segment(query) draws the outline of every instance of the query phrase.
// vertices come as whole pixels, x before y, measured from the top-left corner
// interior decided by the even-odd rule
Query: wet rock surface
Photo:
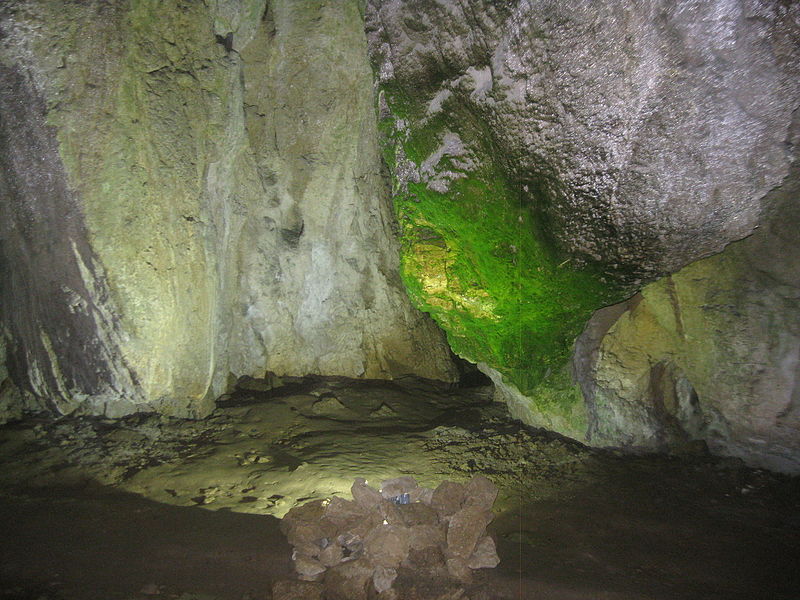
[[[506,420],[503,406],[487,402],[488,390],[454,391],[416,381],[403,386],[327,380],[297,381],[291,392],[242,392],[204,421],[186,421],[152,415],[109,420],[88,417],[51,420],[32,418],[0,427],[0,598],[22,600],[35,593],[48,600],[142,600],[146,598],[244,600],[317,593],[323,582],[298,582],[291,548],[273,516],[283,516],[291,509],[308,512],[306,521],[320,523],[324,499],[331,498],[329,515],[353,533],[321,551],[310,568],[347,582],[349,598],[402,590],[399,598],[495,600],[536,598],[636,600],[794,598],[798,583],[794,566],[800,553],[799,481],[744,467],[740,461],[699,454],[680,456],[624,456],[600,451]],[[484,475],[499,488],[487,537],[453,527],[451,539],[464,546],[448,555],[448,529],[431,529],[432,513],[456,515],[466,507],[469,488],[486,506],[493,492],[478,475]],[[392,550],[379,567],[341,558],[363,552],[366,535],[385,519],[392,529],[412,529],[405,569]],[[423,487],[441,490],[427,502],[409,493],[410,505],[383,504],[383,496],[354,479],[363,475],[369,482],[412,477]],[[356,416],[350,421],[316,415],[311,408],[320,397],[333,395]],[[379,505],[385,508],[378,519],[352,520]],[[314,527],[300,534],[329,538],[335,531]],[[380,406],[392,407],[392,419],[374,415]],[[150,597],[140,591],[151,583],[160,595]],[[297,585],[275,588],[283,580],[294,580]],[[501,562],[493,566],[492,541]]]

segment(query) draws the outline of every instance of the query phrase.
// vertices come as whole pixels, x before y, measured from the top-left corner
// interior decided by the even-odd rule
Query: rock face
[[[740,457],[752,465],[788,472],[800,472],[800,257],[794,250],[800,242],[797,224],[800,219],[800,186],[795,184],[779,191],[780,205],[774,217],[751,237],[732,244],[721,254],[696,262],[673,275],[645,287],[641,294],[620,306],[602,310],[594,317],[577,343],[576,366],[589,405],[590,425],[588,436],[592,444],[641,446],[661,449],[680,447],[693,440],[704,440],[713,452]]]
[[[755,273],[742,254],[680,269],[755,231],[777,209],[775,188],[788,189],[798,177],[790,172],[797,148],[792,129],[800,102],[800,5],[753,0],[612,2],[595,1],[369,0],[367,14],[370,53],[383,91],[382,122],[403,234],[403,272],[415,301],[444,327],[456,352],[482,364],[517,418],[599,444],[656,444],[686,436],[665,433],[664,419],[653,416],[653,399],[676,382],[671,396],[698,397],[725,417],[728,432],[711,444],[717,450],[765,457],[792,454],[798,433],[779,407],[789,404],[793,334],[757,333],[759,321],[789,325],[798,311],[784,287],[764,275],[739,291],[732,275]],[[644,302],[618,322],[607,341],[599,341],[622,308],[605,310],[592,321],[587,334],[601,349],[600,363],[580,371],[584,398],[570,380],[567,356],[578,332],[593,311],[628,297],[648,282],[679,271],[676,275],[643,290]],[[719,327],[696,325],[689,341],[688,325],[668,321],[672,297],[687,313],[690,305]],[[672,340],[651,349],[644,326],[644,313]],[[737,362],[765,364],[758,373],[733,368]],[[576,361],[592,363],[585,338]],[[717,295],[727,302],[694,301]],[[767,243],[779,248],[780,236]]]
[[[454,375],[447,346],[433,323],[410,306],[400,281],[392,215],[378,151],[371,76],[358,2],[292,2],[288,1],[124,3],[21,0],[0,5],[0,190],[2,197],[2,319],[10,372],[18,384],[59,411],[117,414],[150,409],[189,417],[205,413],[234,378],[245,376],[318,374],[387,378],[410,373],[449,381]]]
[[[439,190],[470,171],[469,159],[481,154],[479,134],[487,136],[509,176],[523,186],[523,200],[532,206],[543,232],[573,261],[598,264],[627,283],[672,272],[696,259],[722,250],[727,243],[750,233],[759,222],[765,194],[787,177],[790,160],[785,148],[792,112],[798,103],[800,8],[794,3],[728,0],[702,2],[652,0],[634,4],[577,0],[573,2],[370,0],[368,14],[371,53],[384,86],[400,90],[408,103],[426,108],[409,124],[413,132],[435,119],[444,120],[438,140],[420,158],[419,171],[399,173],[401,178],[417,177]],[[460,157],[458,166],[443,158]]]

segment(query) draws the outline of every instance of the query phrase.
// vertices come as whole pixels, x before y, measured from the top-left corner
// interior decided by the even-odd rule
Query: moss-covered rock
[[[785,150],[793,112],[800,98],[800,54],[788,48],[797,32],[797,10],[759,2],[747,6],[730,4],[718,10],[709,5],[679,1],[659,8],[606,2],[495,2],[484,0],[370,0],[366,11],[370,52],[380,89],[386,161],[395,178],[395,204],[403,235],[403,274],[414,301],[441,324],[457,354],[485,364],[515,414],[530,424],[550,426],[579,438],[592,413],[569,378],[567,364],[573,341],[592,312],[634,293],[642,285],[716,251],[753,231],[770,201],[768,192],[787,177],[792,158]]]

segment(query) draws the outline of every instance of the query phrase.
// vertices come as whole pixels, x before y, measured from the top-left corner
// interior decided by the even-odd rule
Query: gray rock
[[[326,600],[368,600],[370,592],[374,585],[373,580],[373,567],[364,558],[340,564],[326,572],[324,583]]]
[[[722,254],[695,263],[667,278],[646,286],[641,294],[616,307],[597,312],[577,344],[575,368],[590,410],[590,440],[592,444],[651,448],[675,451],[703,441],[712,453],[743,458],[749,465],[793,473],[800,473],[800,399],[796,394],[800,381],[800,256],[785,249],[800,245],[800,208],[797,202],[800,186],[793,184],[775,192],[780,195],[774,217],[748,239],[731,244]]]
[[[411,307],[398,273],[398,248],[392,228],[394,220],[377,143],[372,76],[358,0],[350,0],[325,7],[285,0],[238,3],[190,3],[185,10],[136,4],[66,3],[55,0],[23,0],[0,5],[0,178],[2,257],[1,291],[2,323],[8,334],[15,381],[35,397],[47,400],[59,411],[119,416],[140,410],[192,417],[208,414],[232,378],[316,374],[386,379],[409,374],[452,381],[456,375],[443,337],[431,320]],[[215,42],[215,22],[236,27],[232,52]],[[67,33],[77,27],[86,34],[80,42]],[[182,31],[177,51],[172,31]]]
[[[473,553],[467,561],[467,565],[470,569],[493,568],[499,564],[500,560],[496,550],[496,546],[494,540],[489,536],[484,536],[478,543]]]
[[[375,588],[378,593],[382,593],[391,589],[392,585],[397,577],[397,571],[393,568],[388,568],[381,566],[376,566],[373,576],[373,583]]]
[[[364,546],[365,554],[374,565],[393,569],[397,568],[407,557],[409,550],[410,542],[407,528],[390,525],[382,525],[375,528],[364,540]]]
[[[321,579],[327,568],[319,561],[309,556],[301,554],[296,554],[293,558],[294,566],[299,578],[304,581],[316,581]]]
[[[443,517],[449,516],[454,514],[461,508],[465,495],[465,490],[463,484],[448,481],[444,481],[434,490],[431,500],[431,506]]]
[[[407,126],[413,132],[445,114],[449,127],[420,161],[422,176],[446,178],[447,163],[439,159],[453,146],[453,156],[470,155],[480,161],[493,160],[481,149],[482,137],[490,136],[493,152],[513,161],[523,200],[538,210],[543,226],[572,261],[602,265],[610,277],[629,285],[677,270],[694,260],[721,250],[728,242],[748,235],[761,221],[767,193],[787,177],[791,158],[784,149],[793,112],[800,101],[800,6],[765,1],[704,3],[659,0],[623,5],[612,1],[531,2],[368,0],[367,18],[370,52],[381,82],[401,89],[415,107]]]
[[[494,517],[492,513],[478,506],[466,506],[451,517],[447,528],[447,557],[459,557],[465,560],[469,558],[475,550],[478,542],[485,534],[486,527]]]
[[[464,490],[465,495],[463,503],[464,506],[475,506],[484,510],[491,510],[498,494],[498,487],[486,477],[482,475],[476,475],[465,485]]]

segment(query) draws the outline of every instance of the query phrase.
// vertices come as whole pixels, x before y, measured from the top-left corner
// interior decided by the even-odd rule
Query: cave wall
[[[794,128],[800,99],[800,4],[751,0],[608,2],[601,1],[369,0],[366,19],[371,55],[381,90],[384,151],[394,175],[395,204],[402,229],[403,274],[415,302],[438,320],[456,352],[481,364],[515,417],[599,445],[676,446],[699,436],[715,450],[790,469],[799,436],[792,405],[795,305],[777,281],[744,260],[751,252],[756,263],[793,250],[767,226],[773,216],[798,223],[777,190],[795,189],[797,150]],[[680,411],[701,411],[708,425],[678,423]],[[693,325],[671,318],[675,304]],[[573,343],[588,322],[574,355]],[[731,245],[754,232],[753,240]]]
[[[57,411],[119,415],[142,409],[198,417],[240,376],[317,374],[385,378],[410,374],[451,381],[455,373],[442,334],[429,318],[411,307],[400,280],[393,218],[378,150],[372,81],[359,2],[224,1],[206,2],[133,0],[129,2],[22,0],[0,5],[0,191],[2,195],[2,323],[9,371],[31,409],[41,400]]]
[[[576,344],[575,370],[587,399],[590,416],[588,438],[592,444],[634,446],[661,450],[685,448],[692,440],[704,440],[713,453],[739,457],[753,465],[788,472],[800,472],[800,255],[795,251],[800,243],[800,186],[797,179],[774,193],[779,198],[774,214],[752,236],[729,245],[722,253],[692,264],[674,274],[649,285],[626,303],[597,312]]]

